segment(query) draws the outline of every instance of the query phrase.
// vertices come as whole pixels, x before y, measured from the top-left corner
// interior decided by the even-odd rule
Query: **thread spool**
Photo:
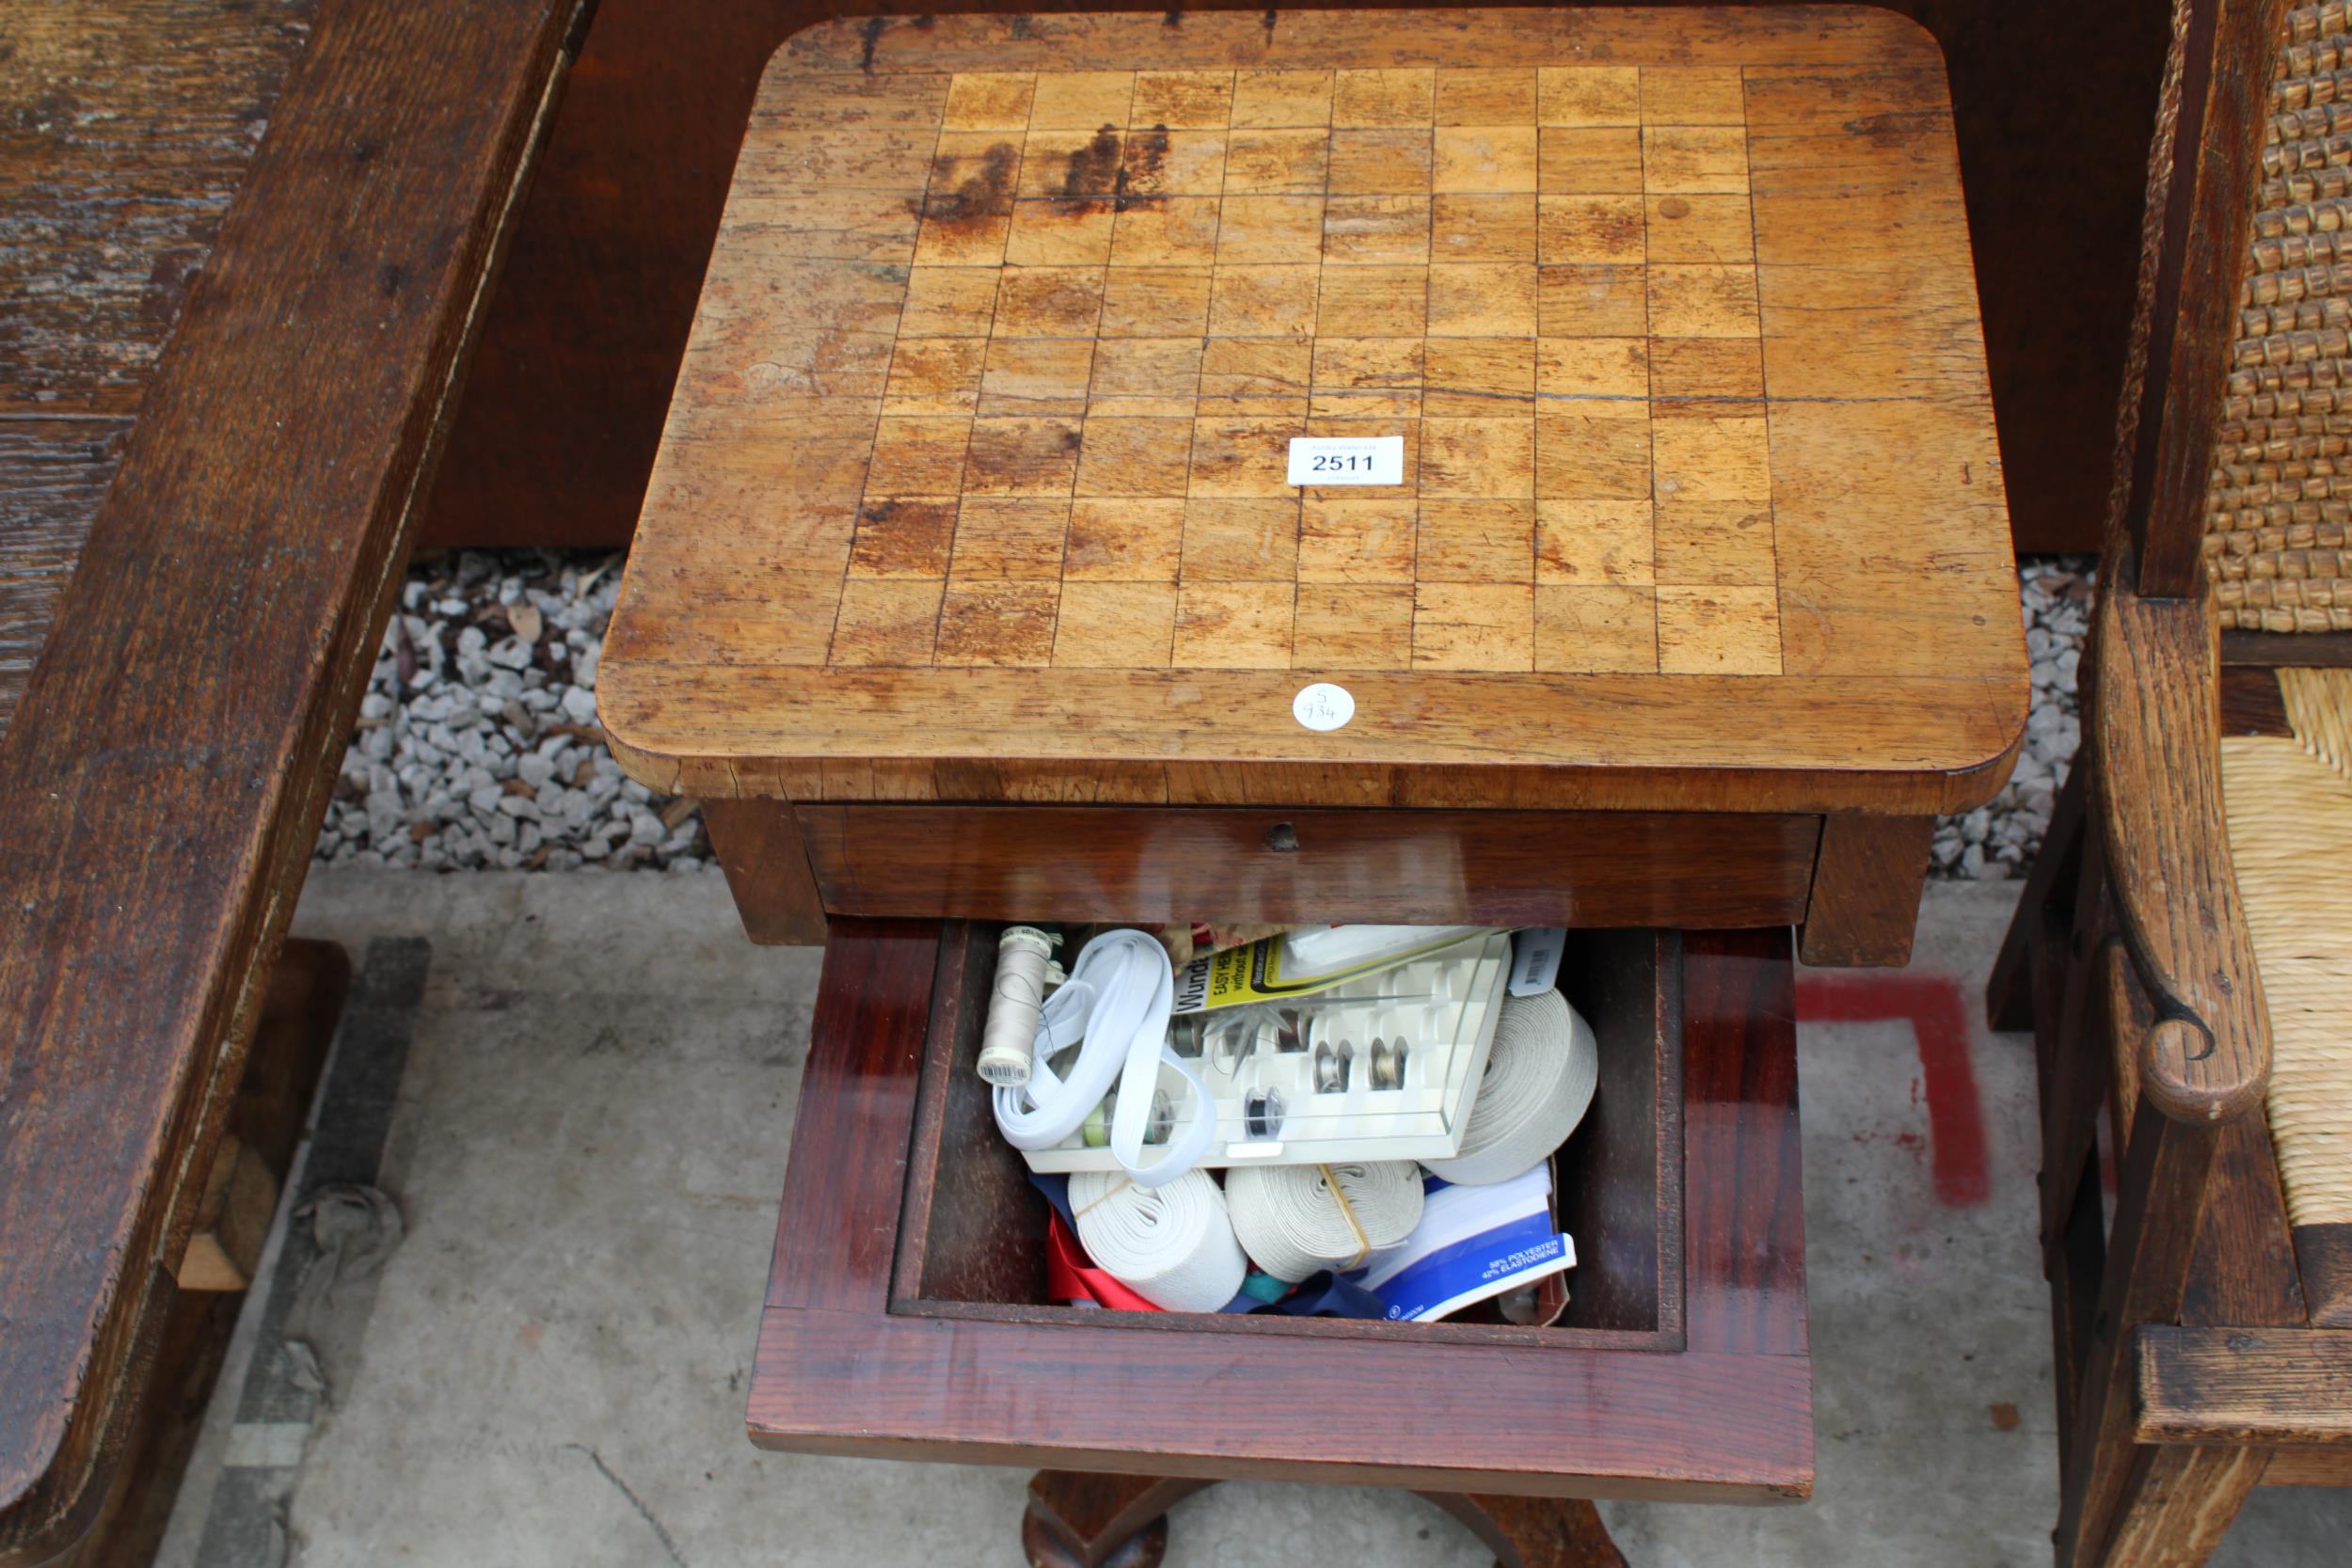
[[[1507,997],[1502,1003],[1496,1033],[1471,1108],[1459,1152],[1452,1158],[1422,1161],[1429,1172],[1456,1184],[1484,1184],[1509,1180],[1532,1168],[1557,1149],[1574,1131],[1589,1106],[1597,1083],[1597,1046],[1590,1027],[1556,990],[1527,997]]]
[[[1227,1305],[1241,1290],[1248,1265],[1233,1231],[1224,1194],[1205,1172],[1194,1169],[1157,1187],[1140,1186],[1120,1172],[1076,1172],[1070,1179],[1069,1196],[1081,1243],[1096,1265],[1156,1306],[1170,1311],[1216,1312]]]
[[[1422,1212],[1422,1186],[1420,1166],[1408,1161],[1237,1167],[1229,1172],[1225,1196],[1236,1239],[1260,1271],[1293,1284],[1325,1268],[1343,1271],[1359,1265],[1374,1252],[1402,1243],[1419,1223]]]
[[[1025,1086],[1029,1080],[1054,939],[1033,927],[1013,926],[1000,935],[998,960],[977,1067],[979,1077],[991,1084],[1011,1087]]]

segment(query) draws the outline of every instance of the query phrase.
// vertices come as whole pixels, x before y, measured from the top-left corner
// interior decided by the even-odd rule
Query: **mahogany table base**
[[[1042,1470],[1032,1476],[1022,1530],[1023,1546],[1032,1568],[1158,1568],[1168,1545],[1167,1510],[1186,1497],[1216,1482],[1204,1480]],[[1454,1515],[1497,1554],[1499,1568],[1627,1568],[1594,1505],[1586,1499],[1553,1499],[1430,1492],[1419,1494]]]

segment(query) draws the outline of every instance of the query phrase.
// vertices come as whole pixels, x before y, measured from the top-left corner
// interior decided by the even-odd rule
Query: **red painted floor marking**
[[[1982,1107],[1974,1074],[1966,1006],[1957,982],[1947,976],[1807,972],[1797,979],[1797,1009],[1800,1022],[1910,1022],[1915,1032],[1921,1063],[1931,1140],[1931,1174],[1936,1197],[1949,1207],[1981,1205],[1990,1196],[1989,1165]]]

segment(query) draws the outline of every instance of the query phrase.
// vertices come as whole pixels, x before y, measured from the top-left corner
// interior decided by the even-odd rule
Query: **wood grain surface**
[[[1574,804],[1577,769],[1740,774],[1756,798],[1804,787],[1859,805],[1949,809],[1995,787],[2022,721],[2025,689],[1999,475],[1940,57],[1918,28],[1879,11],[1298,13],[1295,15],[973,17],[812,27],[777,55],[753,118],[615,623],[602,688],[607,728],[633,771],[691,794],[789,793],[829,765],[946,758],[1149,769],[1201,760],[1315,768],[1352,804],[1399,768],[1436,768],[1496,804],[1514,768],[1551,769],[1541,804]],[[1401,485],[1291,488],[1281,462],[1291,436],[1397,435],[1407,451]],[[1298,686],[1328,675],[1355,693],[1355,721],[1316,735],[1289,717]]]
[[[124,417],[0,418],[0,740],[5,738],[24,685],[40,654],[88,528],[119,461],[133,421]]]
[[[748,937],[762,944],[823,944],[827,935],[826,906],[811,871],[802,827],[787,802],[746,799],[707,800],[701,804],[706,827]]]
[[[169,1279],[311,846],[409,542],[413,505],[514,193],[560,78],[561,47],[579,8],[568,0],[520,0],[496,8],[332,0],[321,11],[152,380],[0,757],[0,1077],[9,1087],[0,1141],[0,1560],[53,1552],[98,1502],[97,1465],[173,1298]]]
[[[2318,1329],[2209,1329],[2147,1324],[2137,1331],[2136,1439],[2141,1442],[2352,1446],[2352,1334]]]
[[[316,0],[97,0],[71,6],[16,5],[0,16],[0,734],[3,737],[164,345],[205,261],[290,68],[307,39]]]
[[[1806,963],[1817,966],[1900,967],[1908,963],[1935,824],[1933,818],[1869,816],[1847,814],[1826,816],[1821,823],[1820,848],[1800,939],[1800,954]]]
[[[1593,1503],[1585,1499],[1543,1499],[1423,1492],[1425,1497],[1454,1516],[1497,1554],[1498,1568],[1628,1568]]]
[[[1681,1002],[1685,1065],[1685,1232],[1689,1251],[1686,1333],[1691,1349],[1802,1357],[1807,1351],[1801,1142],[1795,1067],[1794,974],[1788,931],[1690,933],[1686,938]]]
[[[2282,1448],[2270,1450],[2262,1476],[2262,1485],[2352,1486],[2352,1453],[2339,1448]]]
[[[842,921],[828,944],[786,1179],[794,1198],[782,1206],[768,1297],[769,1306],[878,1310],[886,1297],[896,1243],[896,1225],[872,1222],[886,1210],[895,1216],[904,1179],[919,1066],[932,1014],[940,933],[935,923]]]
[[[0,415],[134,414],[249,165],[288,72],[310,35],[317,0],[84,0],[72,6],[12,5],[0,24]]]
[[[73,1546],[43,1568],[148,1568],[157,1555],[227,1356],[243,1301],[238,1293],[194,1291],[183,1286],[168,1304],[149,1377],[121,1390],[136,1410],[120,1435],[111,1485],[88,1528]],[[220,1147],[237,1143],[271,1173],[273,1190],[289,1175],[350,984],[350,959],[342,948],[325,942],[289,939],[272,974]]]
[[[1029,1502],[1022,1522],[1022,1543],[1032,1568],[1161,1568],[1168,1538],[1167,1512],[1177,1502],[1212,1483],[1205,1480],[1044,1470],[1034,1475],[1028,1483]]]
[[[1820,818],[1724,814],[1327,811],[1049,806],[821,805],[795,810],[825,909],[879,917],[950,917],[1138,923],[1217,919],[1279,923],[1355,920],[1400,924],[1743,927],[1793,923],[1804,916]]]

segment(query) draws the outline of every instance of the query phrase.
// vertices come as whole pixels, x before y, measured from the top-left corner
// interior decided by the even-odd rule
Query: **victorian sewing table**
[[[794,37],[772,61],[739,163],[606,651],[598,696],[615,752],[648,785],[697,797],[755,940],[832,941],[753,1398],[754,1434],[777,1444],[1150,1471],[1368,1479],[1455,1492],[1802,1496],[1812,1473],[1787,1003],[1789,926],[1814,962],[1898,963],[1907,958],[1932,816],[1982,803],[2007,776],[2028,688],[1943,63],[1924,32],[1880,9],[1823,8],[942,16],[824,24]],[[1562,1163],[1586,1263],[1566,1328],[1312,1324],[1305,1330],[1041,1307],[1036,1214],[960,1063],[977,1031],[973,953],[1005,919],[1473,922],[1578,927],[1587,1011],[1618,1039],[1615,1128]],[[1096,1561],[1165,1506],[1166,1491],[1092,1491],[1042,1478],[1031,1545]],[[1395,483],[1293,484],[1294,439],[1397,436]],[[1269,1433],[1213,1396],[1230,1379],[1279,1386],[1327,1419]]]

